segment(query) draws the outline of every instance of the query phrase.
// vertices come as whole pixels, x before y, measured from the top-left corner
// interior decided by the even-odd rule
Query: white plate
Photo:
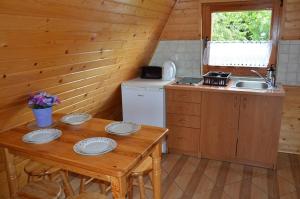
[[[78,142],[74,145],[73,150],[77,153],[83,155],[99,155],[110,152],[110,151],[114,150],[117,146],[117,144],[115,140],[109,138],[103,137],[92,137],[94,138],[89,138],[82,140]]]
[[[93,117],[89,114],[83,113],[76,113],[72,114],[66,115],[65,116],[61,118],[61,122],[66,123],[72,125],[79,125],[91,119]]]
[[[62,131],[57,129],[39,129],[41,130],[36,130],[28,133],[23,136],[22,139],[24,142],[37,144],[41,144],[50,142],[60,137],[62,133]]]
[[[105,130],[107,133],[119,135],[129,135],[138,131],[139,129],[140,131],[140,125],[134,123],[128,122],[114,122],[112,123],[111,123],[105,127]]]

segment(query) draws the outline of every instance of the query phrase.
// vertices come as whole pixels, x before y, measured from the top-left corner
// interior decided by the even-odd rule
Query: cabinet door
[[[237,158],[242,161],[250,161],[254,163],[261,164],[261,166],[266,166],[273,167],[276,162],[277,153],[281,121],[282,107],[282,97],[262,96],[245,95],[241,97],[240,111],[239,128],[237,151]]]
[[[169,129],[168,142],[169,149],[172,151],[181,153],[189,155],[198,156],[199,154],[199,147],[200,133],[200,129],[190,128],[175,126],[168,126]]]
[[[239,96],[234,94],[222,93],[206,92],[202,94],[201,119],[201,155],[204,157],[223,160],[231,160],[235,158],[237,137],[238,126],[239,108]]]
[[[189,90],[182,90],[166,89],[167,93],[167,101],[174,101],[196,103],[201,103],[201,92],[196,90],[191,91]]]
[[[167,106],[167,113],[179,114],[190,115],[197,116],[201,117],[200,116],[201,105],[196,103],[179,102],[175,101],[168,101]],[[198,122],[200,122],[199,120]]]
[[[200,128],[200,117],[196,116],[185,115],[181,114],[174,114],[168,113],[167,116],[167,127],[172,126],[186,127],[191,128]]]

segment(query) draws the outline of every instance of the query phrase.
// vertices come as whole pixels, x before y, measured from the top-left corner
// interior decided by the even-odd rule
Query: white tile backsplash
[[[176,40],[174,41],[160,41],[152,58],[150,65],[162,66],[163,63],[168,60],[172,60],[175,62],[177,69],[177,76],[192,76],[197,77],[201,75],[202,57],[202,41],[198,40],[182,40],[178,41]],[[277,70],[277,81],[283,84],[292,85],[300,85],[300,40],[280,40],[279,43],[278,57]]]
[[[299,84],[300,80],[300,72],[297,72],[297,81],[299,86],[300,84],[300,82]],[[299,69],[298,71],[300,71]]]
[[[280,40],[279,43],[279,45],[284,45],[285,44],[289,45],[290,44],[290,40]]]
[[[293,45],[289,45],[289,53],[292,54],[298,54],[299,56],[300,50],[300,45],[291,44]]]
[[[298,71],[299,64],[295,63],[289,62],[287,66],[287,72],[290,73],[297,73]]]
[[[287,64],[289,61],[289,54],[288,53],[284,54],[279,53],[281,54],[279,54],[278,63],[283,64]]]
[[[290,85],[300,85],[300,40],[281,40],[279,43],[278,59],[277,70],[277,81],[283,84]]]
[[[279,53],[282,54],[288,54],[289,53],[290,45],[284,44],[280,44]]]
[[[277,71],[277,82],[278,82],[282,83],[286,81],[286,72],[283,72]]]
[[[199,40],[182,40],[178,41],[177,40],[173,41],[160,41],[156,49],[151,61],[149,65],[162,66],[164,62],[168,60],[172,60],[176,64],[177,72],[176,76],[187,76],[200,77],[201,73],[200,67],[201,69],[202,52],[201,54],[202,42]]]
[[[293,54],[289,53],[288,56],[288,64],[299,64],[299,54]]]

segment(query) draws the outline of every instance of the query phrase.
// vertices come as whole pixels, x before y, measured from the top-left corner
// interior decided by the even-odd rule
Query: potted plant
[[[58,98],[57,96],[51,95],[45,92],[40,92],[30,96],[29,99],[28,104],[30,108],[32,108],[33,113],[35,117],[37,126],[40,127],[46,127],[51,125],[52,123],[52,106],[56,105],[56,104],[60,103]]]

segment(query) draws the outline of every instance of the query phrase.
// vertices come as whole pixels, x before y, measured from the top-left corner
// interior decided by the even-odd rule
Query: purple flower
[[[29,107],[30,107],[34,109],[41,109],[51,107],[54,105],[59,104],[60,102],[57,96],[53,96],[45,92],[40,92],[33,95],[30,95],[28,102]]]

